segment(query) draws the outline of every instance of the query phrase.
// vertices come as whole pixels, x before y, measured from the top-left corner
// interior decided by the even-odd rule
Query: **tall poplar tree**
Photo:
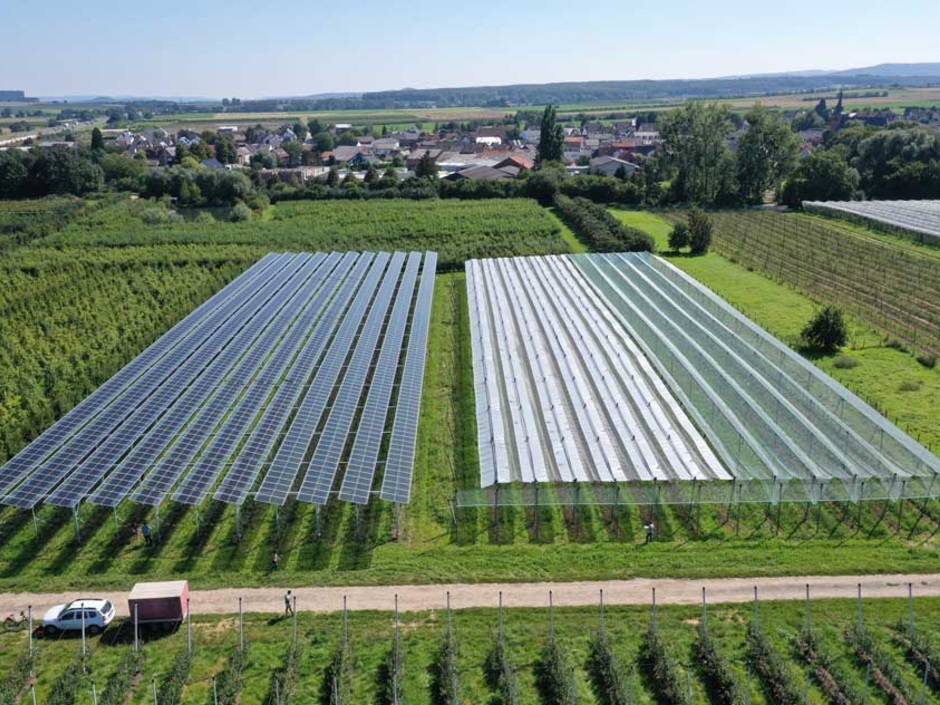
[[[537,159],[540,164],[548,162],[561,162],[563,154],[564,134],[561,125],[557,123],[557,115],[555,105],[548,104],[543,113],[537,155]]]

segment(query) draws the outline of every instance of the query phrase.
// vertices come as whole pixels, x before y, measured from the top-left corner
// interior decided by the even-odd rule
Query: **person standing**
[[[142,533],[146,546],[152,546],[153,544],[151,533],[151,529],[148,522],[144,522],[142,528]]]
[[[646,537],[645,544],[648,544],[652,542],[655,529],[654,523],[650,520],[649,524],[645,525]]]
[[[293,615],[294,612],[292,604],[291,590],[288,588],[284,596],[285,615]]]
[[[279,571],[279,557],[277,552],[275,549],[272,556],[272,571]]]

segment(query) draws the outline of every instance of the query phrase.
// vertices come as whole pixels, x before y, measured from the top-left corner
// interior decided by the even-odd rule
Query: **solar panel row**
[[[282,505],[286,500],[308,451],[313,436],[325,411],[336,384],[342,372],[357,332],[378,286],[380,278],[390,259],[389,253],[380,253],[376,258],[367,278],[349,309],[294,417],[292,422],[278,449],[267,473],[256,496],[258,501]]]
[[[49,491],[124,421],[178,370],[180,366],[203,346],[243,308],[261,303],[302,265],[302,261],[293,258],[280,264],[286,265],[260,288],[249,288],[237,294],[210,315],[206,322],[170,351],[135,381],[133,387],[113,402],[67,442],[43,465],[26,480],[3,499],[4,503],[24,508],[32,507],[45,498]]]
[[[320,287],[325,276],[324,270],[332,269],[323,255],[316,255],[308,265],[311,275],[296,293],[287,288],[281,290],[261,314],[244,326],[238,334],[212,362],[159,421],[106,478],[88,501],[115,507],[152,465],[164,450],[175,443],[176,438],[185,425],[198,413],[198,423],[206,423],[204,405],[219,391],[236,387],[239,377],[244,374],[250,375],[260,366],[316,290]]]
[[[213,443],[218,443],[235,416],[242,414],[244,406],[251,400],[251,392],[244,393],[253,384],[263,385],[267,390],[267,377],[269,368],[291,354],[300,339],[307,334],[309,323],[319,315],[322,303],[331,293],[336,281],[344,276],[347,265],[340,262],[340,256],[335,254],[329,256],[317,274],[326,278],[319,290],[296,320],[283,342],[271,355],[271,360],[265,360],[271,349],[278,341],[267,335],[227,376],[225,383],[219,386],[214,395],[177,441],[159,461],[132,497],[137,502],[150,505],[160,504],[189,466],[209,438],[214,435]],[[222,430],[216,430],[225,418]]]
[[[405,365],[400,382],[392,430],[389,441],[380,498],[399,503],[409,503],[414,464],[418,421],[424,380],[427,345],[437,261],[437,253],[430,252],[426,254],[410,329]]]
[[[243,353],[270,320],[293,295],[315,268],[317,262],[313,258],[305,260],[289,281],[269,299],[254,301],[229,320],[199,349],[198,353],[190,357],[126,420],[48,496],[45,502],[59,506],[72,507],[79,503],[102,478],[145,433],[162,449],[175,435],[172,417],[168,422],[169,427],[152,426],[178,405],[181,395],[191,391],[196,396],[192,401],[198,406],[211,389],[227,371],[236,357]],[[189,417],[184,406],[182,424]],[[207,378],[209,383],[198,384]],[[231,349],[231,357],[225,355]]]
[[[282,505],[299,482],[298,499],[322,504],[328,501],[348,449],[351,454],[341,493],[344,499],[367,503],[378,466],[386,466],[382,496],[398,502],[408,502],[437,255],[416,253],[268,255],[195,310],[90,397],[0,470],[1,503],[27,509],[41,502],[74,509],[86,497],[96,505],[115,507],[127,497],[149,506],[161,503],[175,488],[174,501],[200,504],[217,484],[214,499],[240,505],[262,476],[257,500]],[[389,425],[388,458],[380,459]]]
[[[405,258],[403,253],[397,252],[393,256],[380,288],[356,343],[337,396],[333,404],[298,493],[298,499],[319,504],[326,504],[359,406],[360,399],[375,355],[376,349]]]
[[[311,378],[336,328],[373,260],[373,254],[361,255],[349,276],[338,290],[312,333],[295,359],[286,362],[282,369],[278,370],[279,383],[274,394],[215,494],[214,499],[234,504],[242,503],[258,477]],[[244,417],[233,436],[240,438],[262,406],[263,399],[259,399],[253,406],[240,405],[239,414],[245,409]]]
[[[132,361],[72,409],[0,469],[0,494],[6,492],[33,470],[54,451],[94,417],[117,397],[124,393],[134,381],[198,326],[214,311],[233,297],[241,293],[277,262],[280,258],[275,255],[267,255],[183,319]]]
[[[369,391],[355,435],[355,441],[345,471],[339,495],[340,499],[367,504],[380,450],[394,384],[402,351],[402,345],[422,256],[415,252],[409,256],[404,276],[399,287],[390,319],[384,335],[381,351],[369,387]]]

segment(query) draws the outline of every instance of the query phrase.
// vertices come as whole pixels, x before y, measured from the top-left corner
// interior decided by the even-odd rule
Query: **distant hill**
[[[931,63],[885,63],[872,66],[833,72],[827,75],[840,76],[856,76],[861,75],[887,77],[940,77],[940,61]]]

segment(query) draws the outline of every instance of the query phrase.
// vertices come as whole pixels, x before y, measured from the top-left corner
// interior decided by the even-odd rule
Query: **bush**
[[[553,638],[543,649],[539,658],[535,665],[535,674],[536,686],[541,696],[541,702],[545,705],[572,705],[575,701],[575,694],[572,687],[571,678],[572,669],[567,664],[564,653]]]
[[[846,343],[847,333],[843,315],[840,309],[832,305],[828,305],[818,310],[802,330],[801,336],[807,348],[826,353],[831,353]]]
[[[192,662],[191,656],[186,649],[177,654],[170,671],[163,678],[159,686],[157,701],[163,705],[177,705],[181,702],[183,690],[188,679]]]
[[[347,643],[341,641],[335,652],[325,675],[324,688],[321,699],[322,705],[347,705],[350,691],[353,673],[352,668],[352,652]]]
[[[756,629],[753,624],[748,624],[746,639],[749,657],[761,681],[767,695],[768,700],[776,705],[801,705],[802,701],[800,689],[789,671],[782,657],[764,633]]]
[[[845,355],[840,355],[833,362],[834,367],[838,369],[852,369],[858,366],[860,361],[856,358]]]
[[[277,686],[272,682],[268,695],[265,701],[265,705],[293,705],[297,682],[300,676],[301,650],[293,644],[288,650],[283,667],[274,674],[273,678],[277,679]]]
[[[108,680],[98,700],[98,705],[122,705],[126,702],[128,693],[135,677],[141,670],[143,660],[141,654],[128,648],[122,663]]]
[[[213,224],[217,221],[210,212],[206,211],[201,211],[197,216],[193,222],[204,225]]]
[[[691,254],[696,255],[702,255],[707,253],[710,247],[711,243],[713,228],[713,224],[711,220],[703,210],[694,208],[689,211],[688,217],[689,245]]]
[[[497,702],[501,705],[517,705],[519,698],[515,667],[502,640],[497,640],[493,648],[488,654],[484,663],[484,673],[486,682],[490,689],[496,692]]]
[[[587,665],[587,670],[590,676],[595,696],[600,705],[627,705],[629,701],[629,694],[625,683],[621,665],[615,655],[610,637],[601,629],[591,644]]]
[[[151,207],[143,210],[140,216],[141,220],[146,224],[151,225],[159,225],[167,222],[169,213],[166,209],[159,207]]]
[[[937,356],[932,354],[920,354],[916,356],[917,362],[923,366],[929,369],[933,369],[936,365],[937,361]]]
[[[457,643],[452,634],[448,635],[438,651],[432,665],[431,700],[434,705],[451,705],[456,702],[460,702],[459,691],[459,676]]]
[[[729,662],[717,649],[716,645],[704,625],[700,625],[698,638],[693,650],[693,655],[698,667],[712,703],[719,705],[738,705],[743,702],[743,694]]]
[[[233,222],[243,222],[249,220],[251,217],[251,209],[245,203],[238,203],[232,208],[231,218]]]
[[[829,702],[835,705],[852,705],[863,701],[864,695],[857,692],[857,688],[851,686],[851,675],[846,673],[840,665],[830,656],[823,653],[813,633],[806,629],[797,639],[797,648],[800,654],[810,666],[813,676],[826,695]]]
[[[77,702],[78,689],[86,670],[86,664],[83,658],[79,656],[68,664],[65,670],[54,684],[52,689],[46,701],[46,705],[72,705]]]
[[[19,657],[0,682],[0,705],[14,705],[29,680],[35,665],[35,657],[25,653]]]
[[[392,705],[403,702],[405,673],[404,664],[404,656],[400,643],[400,637],[398,637],[386,656],[379,673],[380,688],[378,695],[378,702],[382,705]]]
[[[915,701],[901,674],[896,667],[890,655],[886,652],[872,633],[866,629],[850,628],[846,633],[847,640],[852,647],[856,655],[863,665],[871,667],[871,675],[874,682],[888,697],[889,701],[895,703],[911,703]]]
[[[684,705],[686,701],[686,696],[683,689],[679,666],[667,649],[664,641],[656,628],[652,625],[645,634],[640,649],[640,666],[659,702],[665,705]]]
[[[654,247],[652,239],[647,233],[625,226],[603,207],[583,198],[570,198],[559,194],[555,200],[555,205],[562,219],[585,241],[595,250],[601,252],[620,252],[653,251]]]
[[[237,705],[244,682],[248,658],[248,650],[234,647],[231,651],[224,669],[216,678],[216,687],[219,705]]]
[[[687,225],[680,221],[675,224],[668,238],[668,246],[673,251],[678,251],[689,245],[689,230]]]

